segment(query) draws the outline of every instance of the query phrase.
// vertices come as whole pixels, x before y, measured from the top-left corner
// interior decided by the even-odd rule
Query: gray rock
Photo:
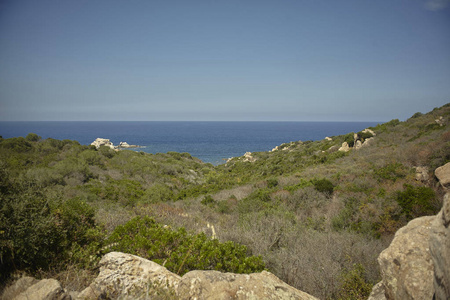
[[[370,295],[369,296],[368,300],[386,300],[385,291],[384,285],[382,281],[381,281],[372,288],[372,291]]]
[[[312,300],[317,298],[296,289],[288,285],[271,273],[264,271],[260,273],[246,274],[223,273],[216,271],[191,271],[184,275],[180,281],[177,293],[180,299],[251,299],[287,299]]]
[[[435,170],[435,174],[443,188],[446,189],[450,189],[450,163],[448,163],[443,166],[440,167]]]
[[[54,279],[43,279],[32,285],[23,292],[17,296],[12,299],[15,300],[70,300],[71,297],[67,294],[65,292],[58,281]]]
[[[415,167],[416,173],[415,178],[418,182],[419,181],[425,182],[429,180],[429,171],[428,167],[424,166],[417,166],[419,167]]]
[[[433,222],[432,225],[430,241],[430,249],[434,267],[434,279],[435,299],[450,299],[450,225],[450,195],[448,192],[444,197],[443,207]]]
[[[154,296],[179,299],[288,299],[311,300],[315,298],[288,285],[269,272],[249,274],[241,274],[223,273],[216,271],[190,271],[182,277],[172,273],[165,268],[153,262],[134,255],[116,252],[112,252],[104,256],[100,262],[100,273],[91,285],[79,294],[77,299],[103,299],[107,298],[134,299],[150,299]]]
[[[90,286],[84,290],[78,295],[78,299],[102,299],[105,297],[127,299],[147,299],[152,292],[165,293],[169,294],[174,293],[181,276],[174,274],[158,264],[143,258],[134,255],[117,252],[110,252],[103,257],[100,262],[100,272],[98,276]]]
[[[389,247],[380,254],[378,260],[380,267],[385,294],[387,299],[432,299],[434,291],[433,284],[433,275],[434,269],[429,248],[430,232],[430,226],[436,216],[428,216],[415,219],[411,221],[404,227],[398,230],[394,238]]]
[[[27,276],[23,277],[22,277],[6,288],[5,289],[2,294],[0,298],[1,299],[12,299],[19,295],[21,293],[26,291],[29,287],[38,282],[38,280],[32,277]]]

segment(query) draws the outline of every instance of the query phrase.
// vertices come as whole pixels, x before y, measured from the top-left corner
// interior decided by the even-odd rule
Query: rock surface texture
[[[443,207],[437,216],[430,216],[418,218],[411,221],[404,227],[398,230],[390,246],[381,253],[378,259],[381,271],[382,281],[373,288],[369,300],[396,299],[450,299],[450,194],[446,193],[444,200]]]
[[[432,299],[433,295],[433,273],[434,269],[429,249],[430,226],[435,217],[433,216],[428,216],[415,219],[411,221],[404,227],[397,231],[393,240],[389,247],[380,254],[378,260],[380,266],[386,298],[389,299]]]
[[[170,272],[165,268],[153,262],[134,255],[117,252],[112,252],[105,255],[100,262],[100,273],[91,285],[79,294],[77,299],[103,299],[107,298],[134,299],[148,299],[149,295],[163,294],[169,298],[182,299],[289,299],[310,300],[317,299],[288,285],[269,272],[246,274],[223,273],[216,271],[192,271],[187,273],[182,277]]]
[[[450,299],[450,195],[448,192],[444,197],[443,207],[432,223],[430,242],[430,251],[434,266],[434,279],[435,299]]]
[[[260,273],[248,274],[243,274],[223,273],[216,271],[191,271],[184,275],[179,284],[177,293],[180,299],[268,299],[316,299],[315,297],[300,291],[288,285],[271,273],[264,271]]]
[[[153,262],[134,255],[117,252],[112,252],[105,255],[100,262],[100,273],[91,285],[79,294],[77,299],[103,299],[107,298],[134,299],[148,299],[148,296],[165,294],[168,298],[181,299],[288,299],[310,300],[317,299],[288,285],[269,272],[249,274],[241,274],[223,273],[216,271],[192,271],[187,273],[182,277],[172,273],[165,268]]]
[[[94,142],[91,143],[91,145],[95,146],[97,149],[101,147],[101,146],[105,146],[111,148],[111,149],[115,149],[115,148],[112,142],[108,139],[101,138],[97,138]]]
[[[448,163],[443,166],[440,167],[435,170],[435,174],[443,188],[449,190],[450,188],[450,163]]]
[[[37,280],[29,277],[25,277],[19,280],[15,285],[21,281],[22,281],[19,285],[23,287],[27,285],[27,283],[33,283],[19,294],[15,295],[11,294],[5,295],[7,291],[2,295],[5,300],[7,296],[11,296],[11,300],[70,300],[71,298],[63,289],[58,281],[54,279],[49,279]],[[21,280],[25,280],[27,282],[24,282]]]
[[[135,299],[144,298],[146,292],[152,289],[156,288],[162,291],[170,293],[170,291],[176,289],[180,280],[180,276],[172,273],[158,264],[143,258],[134,255],[117,252],[110,252],[103,257],[99,264],[100,268],[100,272],[98,276],[90,286],[81,292],[78,296],[79,299],[98,299],[115,298],[127,296]]]

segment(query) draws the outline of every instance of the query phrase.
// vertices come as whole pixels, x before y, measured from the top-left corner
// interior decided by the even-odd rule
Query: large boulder
[[[43,279],[33,284],[24,291],[18,295],[11,299],[16,300],[69,300],[71,299],[70,295],[65,292],[58,281],[54,279]]]
[[[98,276],[90,286],[79,294],[77,299],[132,299],[150,299],[154,296],[181,299],[286,299],[311,300],[315,298],[288,285],[269,272],[249,274],[241,274],[223,273],[216,271],[190,271],[182,277],[172,273],[165,268],[153,262],[134,255],[117,252],[112,252],[105,255],[100,262],[100,272]]]
[[[337,150],[342,152],[346,152],[350,151],[350,148],[347,142],[343,142],[341,147]]]
[[[412,220],[404,227],[398,230],[394,238],[389,247],[380,254],[378,260],[380,267],[386,299],[432,299],[434,290],[433,285],[433,277],[434,267],[429,248],[430,232],[430,226],[436,216],[427,216]]]
[[[444,189],[450,189],[450,163],[448,163],[440,167],[435,170],[435,174],[440,183]]]
[[[115,149],[115,147],[112,142],[108,139],[101,138],[97,138],[94,142],[91,143],[91,145],[95,146],[97,149],[101,147],[101,146],[105,146],[111,148],[111,149]]]
[[[271,273],[264,271],[260,273],[246,274],[223,273],[216,271],[191,271],[184,275],[179,283],[177,295],[181,299],[252,299],[287,299],[312,300],[317,298],[296,289],[288,285]]]
[[[401,299],[435,299],[439,300],[450,299],[450,196],[448,192],[444,197],[443,206],[438,215],[418,218],[411,221],[404,227],[398,230],[390,246],[381,253],[378,259],[383,280],[374,287],[368,300]]]
[[[115,298],[146,299],[148,298],[149,291],[156,291],[159,293],[165,293],[169,294],[174,293],[181,277],[173,273],[158,264],[151,261],[134,255],[118,252],[110,252],[103,257],[99,264],[100,268],[100,272],[98,276],[90,286],[81,292],[78,296],[79,299],[94,299]]]
[[[439,300],[450,299],[450,195],[448,192],[444,197],[444,202],[441,210],[434,220],[431,227],[430,250],[434,266],[434,279],[435,299]]]

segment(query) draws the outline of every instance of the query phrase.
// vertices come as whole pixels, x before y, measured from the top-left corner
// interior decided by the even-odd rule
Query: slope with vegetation
[[[417,113],[405,122],[394,120],[371,128],[376,134],[369,146],[347,152],[337,151],[344,141],[353,146],[354,134],[333,137],[329,140],[296,142],[281,145],[275,151],[253,153],[248,157],[235,158],[222,165],[205,164],[186,153],[149,154],[125,150],[117,152],[105,147],[98,149],[67,140],[41,139],[37,134],[0,140],[0,271],[2,282],[20,272],[56,277],[72,289],[82,290],[94,276],[96,264],[102,255],[113,250],[130,252],[159,262],[175,273],[182,274],[193,269],[205,269],[247,273],[268,269],[287,283],[321,299],[364,299],[380,278],[376,258],[391,240],[396,230],[417,216],[434,214],[440,209],[442,192],[433,176],[433,169],[450,161],[450,133],[449,128],[450,104],[425,114]],[[419,166],[425,173],[419,181],[415,176]],[[357,136],[362,140],[372,137],[360,131]],[[212,227],[218,239],[210,239]]]

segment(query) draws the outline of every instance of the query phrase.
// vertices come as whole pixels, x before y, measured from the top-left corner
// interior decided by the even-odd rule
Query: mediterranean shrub
[[[414,218],[425,215],[428,215],[436,213],[436,210],[433,205],[436,197],[435,192],[431,188],[422,186],[416,187],[405,183],[404,187],[404,191],[398,191],[395,196],[395,199],[399,205],[402,209],[402,213],[406,216],[408,220]]]
[[[334,189],[334,186],[332,182],[327,179],[323,178],[324,179],[312,180],[312,184],[313,183],[315,189],[318,191],[323,193],[329,196],[333,193]]]
[[[155,222],[152,218],[146,217],[136,217],[124,225],[117,226],[107,242],[113,246],[112,250],[125,252],[141,256],[164,266],[173,272],[182,275],[192,270],[216,270],[224,272],[243,273],[249,273],[262,271],[265,267],[263,260],[260,256],[247,256],[248,252],[247,247],[231,242],[220,243],[218,240],[209,238],[203,233],[195,235],[187,233],[184,228],[174,230],[167,226]]]

